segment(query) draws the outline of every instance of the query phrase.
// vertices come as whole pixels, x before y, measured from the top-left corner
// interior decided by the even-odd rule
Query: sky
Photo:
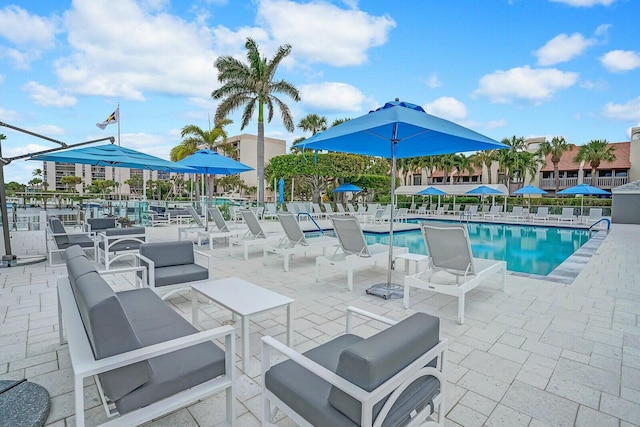
[[[214,60],[224,54],[246,62],[245,40],[253,37],[263,55],[270,59],[280,45],[292,45],[291,54],[280,63],[275,78],[289,81],[300,90],[301,101],[281,98],[289,105],[295,124],[310,113],[327,117],[329,124],[339,118],[356,118],[396,98],[422,106],[427,112],[463,125],[494,139],[562,136],[578,146],[597,138],[617,142],[629,141],[631,128],[640,125],[640,0],[486,0],[412,1],[408,0],[328,1],[258,0],[75,0],[21,1],[0,0],[0,121],[71,144],[109,136],[118,137],[118,124],[111,124],[101,131],[96,125],[120,107],[120,145],[168,159],[171,148],[181,143],[180,130],[188,124],[208,129],[218,105],[210,93],[219,87]],[[0,127],[7,140],[2,142],[2,154],[5,158],[57,147],[57,144]],[[5,181],[29,182],[41,162],[17,160],[5,167]],[[286,132],[277,110],[272,121],[264,124],[266,136],[292,141],[311,136],[298,128],[292,133]],[[225,128],[230,136],[242,133],[257,134],[257,117],[241,130],[241,109],[229,117],[234,122]]]

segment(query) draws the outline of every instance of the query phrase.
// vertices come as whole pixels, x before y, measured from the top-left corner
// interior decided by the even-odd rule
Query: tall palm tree
[[[436,164],[438,168],[444,171],[444,184],[446,184],[449,177],[451,173],[456,166],[456,159],[455,154],[444,154],[436,156]],[[453,179],[451,176],[451,183],[453,183]]]
[[[212,97],[217,100],[222,100],[217,109],[215,116],[216,120],[221,120],[239,108],[244,106],[242,117],[241,130],[247,126],[253,115],[257,106],[258,114],[257,160],[258,202],[264,203],[264,106],[268,111],[267,121],[271,123],[274,113],[274,103],[278,106],[284,126],[289,132],[294,132],[294,123],[289,107],[275,94],[284,94],[296,101],[300,100],[299,92],[294,85],[284,80],[274,80],[276,70],[281,61],[291,53],[291,46],[288,44],[280,46],[274,56],[269,60],[265,57],[261,57],[258,46],[253,39],[247,38],[245,45],[247,52],[248,65],[230,56],[221,56],[216,60],[215,65],[218,70],[218,81],[223,85],[212,92]]]
[[[327,118],[324,116],[320,116],[316,114],[308,114],[299,121],[297,127],[307,132],[311,132],[312,136],[318,133],[327,129]],[[307,138],[302,137],[297,139],[292,143],[291,152],[299,152],[300,148],[295,146]]]
[[[454,157],[455,161],[455,165],[458,172],[457,175],[456,182],[460,182],[465,171],[471,172],[473,173],[474,171],[472,167],[471,162],[469,158],[463,154],[456,154]]]
[[[470,156],[470,161],[473,166],[478,167],[482,171],[483,167],[487,168],[488,175],[488,179],[487,184],[492,184],[491,169],[494,161],[497,160],[497,150],[487,150],[478,152]]]
[[[615,148],[609,145],[607,140],[591,140],[590,142],[584,145],[580,146],[578,153],[573,160],[576,162],[581,162],[583,161],[591,166],[591,185],[595,186],[597,169],[603,161],[607,162],[611,162],[616,159]]]
[[[562,137],[555,136],[550,142],[546,140],[540,145],[538,152],[543,156],[551,155],[550,159],[553,164],[554,168],[555,192],[557,194],[559,190],[559,169],[558,165],[562,157],[563,153],[572,149],[575,145],[569,143]]]
[[[497,158],[499,165],[499,171],[505,175],[507,189],[509,189],[513,174],[516,169],[516,164],[518,160],[519,153],[526,152],[525,137],[517,137],[514,135],[511,139],[507,138],[503,138],[501,142],[509,147],[498,151]]]
[[[183,139],[179,145],[172,148],[170,152],[170,157],[171,161],[175,161],[182,160],[200,149],[207,148],[213,150],[220,148],[227,154],[229,144],[227,144],[227,133],[224,127],[232,123],[232,120],[224,118],[214,123],[214,129],[204,130],[196,125],[186,125],[181,131],[181,136]],[[214,180],[214,176],[210,174],[208,188],[209,190],[207,196],[211,197],[213,193]],[[200,196],[198,184],[196,187],[196,198],[198,201]],[[196,185],[199,177],[196,174]]]

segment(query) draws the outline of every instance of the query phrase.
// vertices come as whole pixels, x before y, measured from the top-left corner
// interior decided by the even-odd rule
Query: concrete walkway
[[[640,226],[615,225],[570,285],[509,274],[507,293],[500,292],[497,277],[468,294],[465,325],[456,324],[456,299],[425,292],[412,292],[412,309],[404,311],[401,300],[387,301],[366,295],[364,290],[372,284],[387,280],[384,266],[355,272],[353,292],[347,290],[345,273],[325,271],[317,284],[314,280],[314,255],[293,258],[289,273],[284,273],[282,260],[272,256],[264,267],[261,250],[251,249],[249,261],[243,261],[239,247],[230,258],[223,243],[213,249],[214,278],[239,277],[294,298],[295,349],[302,352],[344,332],[344,307],[352,305],[399,320],[418,310],[441,317],[441,332],[450,339],[448,358],[448,426],[640,426]],[[26,378],[45,387],[51,395],[52,408],[46,425],[60,427],[73,424],[72,376],[67,348],[58,343],[55,277],[65,271],[63,267],[50,268],[46,262],[0,269],[0,380]],[[271,335],[285,342],[286,310],[277,310],[257,317],[251,327],[251,357],[247,373],[242,372],[238,361],[237,408],[239,426],[258,426],[261,414],[260,379],[260,336]],[[151,425],[214,426],[222,422],[225,406],[219,395],[159,419]],[[44,232],[16,232],[11,234],[14,254],[44,255]],[[86,382],[85,397],[90,426],[106,420],[94,383]],[[207,329],[229,319],[230,313],[218,307],[201,305],[200,320]],[[177,239],[177,227],[148,228],[149,241]],[[168,301],[187,318],[192,316],[187,292]],[[361,324],[356,331],[367,336],[375,332],[379,324]],[[119,289],[132,286],[124,276],[112,282]],[[393,280],[401,284],[404,272],[396,269]],[[282,426],[294,425],[284,417],[277,423]],[[240,326],[236,324],[237,337],[240,341]]]

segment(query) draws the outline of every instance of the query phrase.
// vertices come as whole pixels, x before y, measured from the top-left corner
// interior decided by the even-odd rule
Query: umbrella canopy
[[[587,184],[582,183],[572,187],[562,190],[557,193],[560,195],[610,195],[610,192]],[[582,196],[581,201],[581,208],[580,215],[583,216],[584,200]]]
[[[355,185],[348,183],[344,183],[334,189],[333,192],[358,192],[363,190],[359,187]]]
[[[280,178],[279,182],[278,183],[278,201],[280,204],[284,204],[284,194],[285,182],[283,178]]]
[[[207,149],[201,149],[179,161],[174,163],[180,166],[195,169],[199,173],[213,175],[230,175],[253,170],[253,168],[228,157],[223,156],[213,150]]]
[[[537,187],[533,185],[528,185],[526,186],[521,188],[513,192],[515,193],[512,194],[520,195],[524,195],[539,194],[537,195],[547,194],[548,192]]]
[[[563,195],[607,195],[611,194],[610,192],[584,183],[559,191],[558,194]]]
[[[444,195],[448,194],[446,192],[441,190],[434,187],[428,187],[416,193],[416,195]]]
[[[63,163],[82,164],[87,164],[95,166],[107,166],[121,168],[152,170],[158,170],[162,171],[192,173],[197,172],[192,168],[181,165],[144,153],[131,149],[113,144],[105,144],[105,145],[85,147],[84,148],[64,150],[31,156],[28,160],[47,161],[51,161]]]
[[[318,133],[300,144],[303,149],[324,150],[383,157],[392,160],[391,183],[391,202],[395,200],[396,159],[401,158],[505,148],[505,145],[469,129],[443,119],[427,114],[420,106],[397,100],[393,102],[388,102],[381,108]],[[387,283],[384,289],[376,287],[368,289],[367,293],[378,295],[387,298],[403,295],[401,291],[391,291],[391,268],[393,260],[393,208],[390,219],[389,251]]]
[[[475,188],[466,192],[465,194],[470,195],[490,195],[503,194],[502,192],[496,189],[486,186],[482,185]]]

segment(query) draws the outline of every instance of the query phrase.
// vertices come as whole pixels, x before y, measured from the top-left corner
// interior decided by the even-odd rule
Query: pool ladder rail
[[[301,214],[303,216],[307,216],[312,222],[321,234],[322,235],[324,235],[324,231],[315,220],[310,213],[306,212],[299,212],[297,215],[297,219],[299,223],[300,218]]]
[[[589,227],[588,232],[589,230],[589,235],[591,235],[591,233],[596,225],[600,224],[602,222],[606,222],[607,224],[607,230],[606,228],[607,234],[610,230],[611,224],[611,220],[608,218],[601,218],[590,226]]]

